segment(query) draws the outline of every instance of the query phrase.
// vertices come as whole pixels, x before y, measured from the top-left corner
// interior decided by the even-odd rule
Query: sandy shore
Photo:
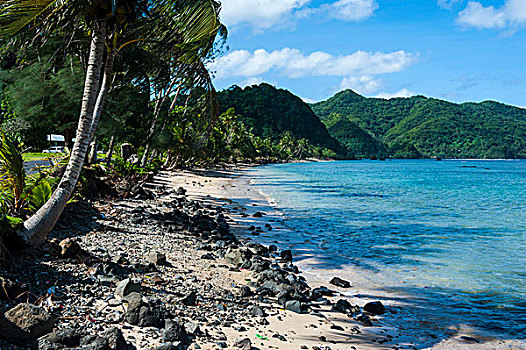
[[[335,276],[347,277],[353,282],[360,279],[360,273],[355,269],[338,270],[316,269],[316,251],[294,249],[287,237],[294,234],[280,224],[283,217],[264,194],[257,191],[251,184],[255,178],[253,167],[242,167],[211,170],[199,170],[179,172],[172,175],[169,180],[173,186],[188,189],[188,197],[220,205],[229,212],[229,217],[235,221],[231,225],[239,238],[265,244],[275,244],[284,249],[288,247],[293,249],[294,254],[301,255],[301,259],[295,263],[300,269],[311,287],[326,286],[339,291],[341,295],[331,300],[335,301],[344,297],[352,304],[362,306],[366,303],[375,300],[365,297],[369,295],[377,295],[368,290],[342,289],[329,285],[330,279]],[[269,337],[269,341],[261,343],[262,348],[297,349],[304,345],[310,348],[314,346],[328,346],[332,349],[507,349],[526,349],[526,341],[515,339],[503,340],[476,336],[477,342],[469,340],[473,330],[466,326],[452,331],[453,335],[438,337],[436,341],[430,342],[428,337],[419,337],[413,326],[411,331],[404,329],[403,324],[408,321],[400,318],[397,311],[402,305],[384,295],[382,300],[390,312],[384,315],[373,318],[374,327],[366,327],[342,314],[334,314],[328,307],[322,311],[323,319],[310,315],[301,315],[286,311],[282,311],[285,315],[285,322],[277,321],[274,317],[269,317],[270,324],[269,328],[287,334],[287,342],[282,342]],[[251,225],[263,229],[255,237],[252,231],[248,229]],[[256,218],[252,215],[258,211],[265,214],[260,218]],[[319,342],[319,336],[325,336],[329,342]],[[333,324],[342,327],[343,331],[334,330]],[[360,329],[361,334],[353,334],[352,329]],[[271,231],[267,231],[265,225],[273,227]]]
[[[0,271],[4,295],[0,294],[0,314],[18,310],[20,318],[10,318],[14,323],[25,319],[24,313],[30,303],[55,324],[37,337],[22,332],[14,340],[11,334],[12,324],[0,321],[0,350],[32,348],[21,344],[32,344],[43,350],[93,348],[109,350],[232,349],[301,349],[324,350],[353,349],[526,349],[523,341],[487,339],[479,336],[475,339],[461,338],[472,335],[468,328],[429,340],[433,334],[425,320],[405,319],[404,306],[393,299],[379,297],[374,284],[369,291],[360,283],[361,273],[351,266],[330,270],[317,266],[318,252],[304,244],[298,244],[298,234],[287,228],[283,216],[251,183],[255,178],[254,167],[243,167],[218,170],[188,171],[157,174],[150,183],[138,184],[142,191],[131,199],[84,201],[69,206],[40,252],[35,255],[21,255],[9,271]],[[365,303],[378,300],[386,306],[386,312],[380,316],[363,315]],[[335,275],[352,282],[351,288],[340,288],[328,283]],[[290,247],[293,253],[293,267],[281,254]],[[335,291],[331,297],[319,298],[322,294],[321,285]],[[337,302],[347,306],[332,309]],[[114,345],[117,336],[121,345]],[[268,248],[272,243],[277,252]]]
[[[411,340],[395,329],[387,327],[365,327],[360,323],[348,318],[343,314],[332,312],[330,306],[324,306],[320,311],[320,315],[300,314],[280,309],[276,315],[267,318],[270,324],[262,329],[262,336],[269,339],[258,344],[258,348],[265,349],[300,349],[303,345],[311,349],[318,347],[325,350],[327,346],[332,350],[355,349],[412,349],[416,348]],[[279,225],[280,214],[274,210],[264,196],[250,188],[249,178],[239,181],[238,177],[251,167],[242,167],[237,169],[192,171],[179,172],[171,176],[171,182],[176,187],[182,187],[186,189],[188,198],[216,205],[220,205],[228,210],[230,218],[235,219],[230,224],[236,235],[241,239],[267,243],[278,243],[285,249],[287,245],[260,233],[259,237],[249,237],[247,228],[253,226],[265,228],[265,223],[272,226],[272,237],[283,235],[287,230]],[[326,286],[338,291],[338,287],[329,285],[327,278],[335,277],[318,278],[304,273],[311,287]],[[276,338],[271,338],[274,331],[284,335],[287,341],[281,341]],[[330,299],[334,301],[341,299],[345,293],[345,289],[340,289],[341,295]],[[257,330],[253,329],[248,331],[252,339],[256,339]],[[264,213],[264,217],[256,218],[252,215],[258,211]],[[228,332],[233,338],[239,335]],[[379,322],[379,318],[373,318],[373,322]],[[320,337],[325,337],[327,341],[320,341]],[[396,340],[387,342],[391,337]]]

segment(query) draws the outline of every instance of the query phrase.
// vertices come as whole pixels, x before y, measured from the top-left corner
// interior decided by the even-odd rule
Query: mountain
[[[327,126],[330,133],[345,146],[352,149],[370,151],[369,155],[385,154],[398,158],[438,157],[445,158],[526,158],[526,110],[492,101],[457,104],[437,99],[418,96],[407,98],[380,99],[363,97],[350,90],[345,90],[325,101],[310,105],[314,112]],[[359,129],[365,132],[371,139],[360,133]],[[348,142],[350,136],[355,142]]]
[[[327,126],[329,132],[334,138],[340,142],[340,144],[348,150],[347,155],[353,157],[383,156],[388,153],[388,149],[385,145],[378,141],[362,129],[355,123],[344,118],[338,118],[332,123],[328,123]]]
[[[305,138],[315,145],[332,149],[338,153],[345,152],[344,148],[330,135],[326,127],[303,100],[286,90],[276,88],[268,84],[264,83],[243,88],[235,86],[218,93],[220,106],[222,113],[232,107],[243,122],[253,129],[254,135],[277,138],[286,131],[290,131],[295,138]]]

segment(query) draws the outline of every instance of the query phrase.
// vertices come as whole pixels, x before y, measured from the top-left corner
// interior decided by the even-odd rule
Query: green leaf
[[[34,188],[30,196],[30,200],[31,206],[30,204],[30,209],[36,212],[39,208],[43,206],[50,197],[52,193],[52,188],[48,181],[42,181],[39,185]]]

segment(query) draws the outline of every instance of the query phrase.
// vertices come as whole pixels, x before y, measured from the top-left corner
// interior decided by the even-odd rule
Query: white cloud
[[[506,0],[505,5],[497,9],[493,6],[483,6],[480,2],[474,1],[470,1],[465,9],[458,14],[457,23],[467,26],[482,29],[513,27],[526,23],[526,1],[522,0]]]
[[[295,10],[302,8],[309,0],[221,0],[222,6],[220,15],[223,23],[228,26],[234,26],[242,24],[249,24],[255,28],[260,29],[264,29],[269,28],[281,22],[283,19],[291,16]]]
[[[320,51],[309,54],[305,54],[296,49],[285,48],[271,52],[261,49],[250,52],[246,50],[239,50],[233,51],[219,58],[210,64],[209,67],[218,79],[229,77],[254,77],[273,71],[290,78],[298,78],[308,76],[331,76],[350,77],[364,75],[375,75],[402,71],[418,59],[418,55],[404,51],[399,51],[388,53],[358,51],[349,55],[334,56],[325,52]]]
[[[382,80],[376,79],[371,76],[365,75],[360,76],[350,77],[344,77],[340,85],[340,90],[350,89],[362,95],[370,94],[376,92],[382,86]]]
[[[410,97],[415,95],[415,93],[407,89],[403,89],[399,91],[394,93],[388,93],[384,92],[380,93],[375,96],[377,98],[389,99],[401,97]]]
[[[461,24],[478,28],[496,28],[494,27],[503,28],[506,24],[506,19],[504,11],[495,9],[493,6],[484,7],[483,5],[477,2],[469,2],[467,8],[460,12],[458,17],[457,22]]]
[[[310,0],[221,0],[222,8],[220,13],[222,22],[230,28],[245,24],[249,25],[258,31],[275,27],[280,27],[289,26],[296,19],[304,17],[315,16],[318,18],[325,18],[338,19],[346,21],[358,21],[370,17],[378,7],[376,0],[338,0],[323,4],[318,8],[309,7]]]
[[[374,11],[378,9],[378,5],[375,0],[340,0],[329,4],[325,4],[321,5],[318,11],[325,13],[329,18],[333,18],[342,20],[347,21],[359,21],[367,18],[373,15]]]

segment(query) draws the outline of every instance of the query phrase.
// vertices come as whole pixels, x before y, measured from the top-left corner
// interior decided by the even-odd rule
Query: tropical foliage
[[[151,138],[157,128],[159,114],[175,88],[189,96],[192,89],[199,88],[207,91],[210,102],[209,114],[213,115],[217,112],[214,89],[204,62],[215,53],[215,41],[218,34],[224,38],[226,32],[218,19],[220,4],[213,0],[105,0],[99,1],[61,0],[7,0],[0,3],[0,40],[8,59],[4,59],[5,66],[15,66],[27,61],[36,56],[40,61],[40,50],[56,39],[61,41],[60,49],[51,55],[49,69],[44,69],[44,74],[59,75],[55,58],[77,56],[78,62],[85,72],[85,78],[75,142],[69,161],[60,184],[49,200],[37,213],[24,222],[24,230],[19,233],[26,243],[33,245],[41,243],[57,221],[73,192],[88,151],[88,146],[95,138],[107,97],[115,83],[115,56],[125,54],[129,47],[143,53],[143,59],[133,61],[123,73],[121,83],[140,85],[147,95],[155,97],[148,106],[153,106],[151,131],[148,135],[144,160],[148,159]],[[47,82],[47,75],[42,80]]]
[[[307,139],[294,137],[290,131],[285,131],[275,137],[265,137],[257,136],[253,133],[252,128],[248,128],[243,121],[244,118],[236,114],[234,109],[230,108],[220,116],[218,121],[212,124],[210,132],[202,134],[194,140],[191,147],[186,147],[186,153],[182,152],[176,153],[179,161],[187,162],[193,159],[198,163],[216,163],[223,162],[227,163],[262,161],[266,162],[297,159],[299,160],[309,158],[334,157],[335,153],[333,151],[312,145]],[[184,137],[179,139],[179,145],[188,144]],[[177,131],[173,134],[180,137],[181,133]],[[195,135],[195,131],[190,132]]]
[[[39,171],[37,175],[27,176],[22,157],[20,145],[1,131],[0,138],[0,213],[11,216],[22,217],[28,214],[36,212],[51,196],[53,182],[48,179],[48,171]]]
[[[261,84],[243,88],[234,86],[219,93],[219,98],[222,111],[232,108],[241,116],[241,120],[258,136],[278,139],[283,132],[288,131],[297,139],[305,138],[313,145],[328,148],[340,153],[344,150],[335,139],[330,135],[325,127],[305,102],[287,90],[278,89],[268,84]]]
[[[398,158],[440,157],[445,158],[526,158],[526,110],[490,101],[479,103],[470,103],[456,104],[436,99],[419,96],[408,98],[380,99],[363,97],[350,90],[345,90],[326,101],[311,105],[314,111],[328,127],[331,134],[346,146],[370,151],[375,154],[379,145],[387,145],[386,154]],[[358,144],[348,144],[348,139],[357,140]],[[364,132],[370,136],[364,138]],[[372,145],[373,140],[377,145]]]

